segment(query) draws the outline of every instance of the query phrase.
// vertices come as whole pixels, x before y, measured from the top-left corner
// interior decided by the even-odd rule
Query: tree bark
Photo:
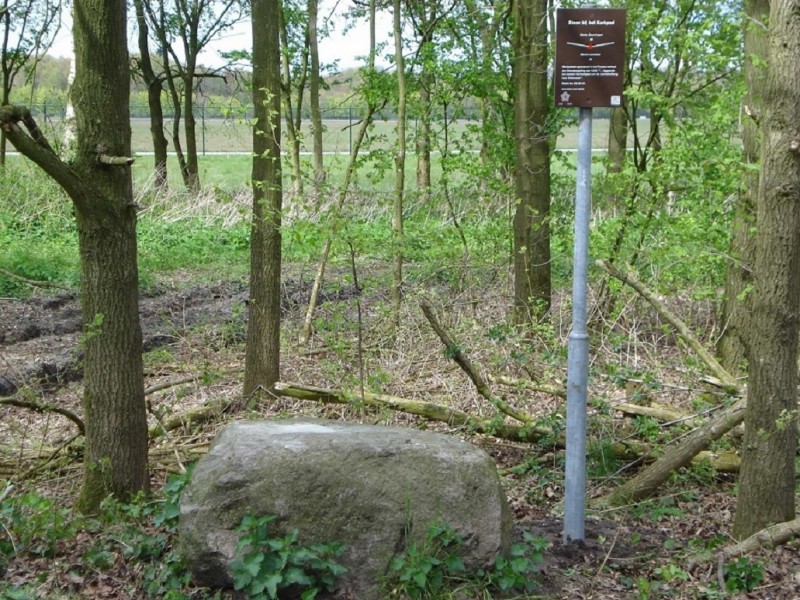
[[[161,189],[165,188],[167,184],[167,154],[168,142],[164,133],[164,122],[161,96],[163,89],[161,79],[155,74],[152,64],[149,47],[149,31],[143,5],[143,0],[134,0],[138,28],[139,64],[144,82],[147,86],[148,104],[150,115],[150,127],[154,152],[154,181],[156,188]]]
[[[281,216],[282,202],[280,130],[280,44],[277,14],[279,9],[278,0],[252,0],[253,57],[253,102],[257,121],[253,133],[253,220],[251,230],[251,260],[250,293],[244,385],[244,396],[251,396],[260,390],[270,390],[279,378],[280,362],[280,334]]]
[[[551,270],[549,221],[550,199],[550,148],[546,125],[548,116],[547,75],[548,64],[547,25],[547,0],[521,0],[515,4],[516,28],[514,41],[515,121],[514,125],[516,146],[515,185],[517,202],[513,225],[514,245],[513,249],[514,283],[513,321],[519,325],[538,322],[549,312],[551,303]]]
[[[772,524],[788,521],[795,517],[795,469],[797,441],[797,358],[800,312],[800,129],[800,46],[800,0],[771,0],[768,35],[769,49],[762,124],[762,165],[759,182],[758,217],[754,270],[755,276],[752,322],[748,340],[748,360],[749,388],[739,492],[733,530],[734,538],[743,539]]]
[[[716,351],[722,365],[731,373],[738,374],[746,371],[746,352],[745,343],[752,306],[753,265],[755,250],[755,239],[753,231],[755,225],[759,175],[756,169],[748,169],[744,172],[742,184],[737,200],[729,252],[731,260],[726,273],[723,301],[719,318],[722,328]],[[743,161],[754,168],[759,162],[759,133],[756,121],[763,113],[764,105],[762,95],[765,83],[768,40],[766,29],[769,15],[769,0],[745,0],[744,5],[745,10],[744,29],[744,73],[747,89],[743,104],[743,112],[746,116],[742,120]]]

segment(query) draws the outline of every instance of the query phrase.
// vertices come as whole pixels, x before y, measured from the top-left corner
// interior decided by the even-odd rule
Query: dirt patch
[[[79,336],[81,329],[81,315],[78,295],[73,292],[51,297],[35,297],[24,300],[0,300],[0,397],[13,395],[23,384],[34,383],[51,391],[56,387],[82,378]],[[228,282],[179,288],[157,287],[140,297],[140,317],[143,334],[143,351],[147,352],[187,335],[194,329],[211,325],[229,330],[231,343],[243,339],[247,315],[247,288],[244,282]],[[282,308],[286,312],[307,304],[311,290],[311,281],[287,279],[282,287]],[[357,293],[353,286],[337,288],[321,292],[319,303],[349,299]]]

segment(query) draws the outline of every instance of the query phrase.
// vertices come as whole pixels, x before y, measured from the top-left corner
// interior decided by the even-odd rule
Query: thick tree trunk
[[[126,19],[126,2],[122,0],[74,0],[73,14],[76,66],[76,75],[71,94],[75,106],[77,130],[76,157],[72,167],[86,190],[80,199],[71,194],[76,205],[82,273],[81,293],[85,351],[84,394],[84,417],[86,424],[86,438],[84,480],[77,506],[83,511],[94,511],[108,493],[124,498],[137,491],[148,489],[147,449],[148,443],[141,354],[142,339],[138,311],[138,280],[135,213],[130,166],[109,166],[99,163],[99,154],[130,156],[129,82]]]
[[[755,250],[755,238],[752,232],[755,226],[759,176],[757,171],[746,169],[736,204],[729,254],[733,259],[727,269],[723,302],[719,320],[722,330],[717,346],[717,354],[723,366],[732,373],[741,373],[745,370],[746,354],[745,341],[752,308],[750,293],[753,281],[753,265]],[[766,63],[768,51],[768,39],[766,30],[769,14],[769,0],[746,0],[745,5],[744,36],[744,72],[748,90],[743,101],[743,113],[753,115],[742,120],[743,159],[749,165],[757,165],[759,161],[759,133],[756,121],[763,112],[764,106],[762,97],[766,76]]]
[[[515,4],[516,24],[514,55],[515,105],[515,132],[516,150],[515,183],[517,202],[513,225],[514,241],[514,288],[513,321],[518,324],[537,322],[549,312],[551,301],[551,270],[549,220],[550,198],[550,149],[547,131],[548,105],[547,86],[547,0],[522,0]]]
[[[755,260],[755,282],[752,321],[748,342],[748,396],[740,484],[733,530],[734,537],[742,540],[769,525],[793,519],[795,515],[797,424],[797,358],[800,312],[800,128],[800,46],[800,0],[771,0],[768,35],[769,43],[767,75],[764,87],[764,113],[762,119],[762,166],[760,175]]]
[[[163,90],[161,79],[154,73],[149,48],[149,31],[143,5],[143,0],[134,0],[138,30],[138,43],[140,55],[139,62],[144,81],[147,86],[151,136],[153,141],[154,157],[154,182],[156,187],[160,189],[165,188],[167,183],[167,154],[168,144],[164,131],[164,122],[161,95]]]
[[[251,260],[250,293],[244,385],[244,396],[251,396],[258,391],[271,389],[279,377],[280,363],[280,332],[281,218],[282,198],[280,152],[280,48],[278,21],[275,17],[279,9],[278,0],[252,0],[253,56],[253,101],[257,121],[253,134],[253,219],[251,231]]]

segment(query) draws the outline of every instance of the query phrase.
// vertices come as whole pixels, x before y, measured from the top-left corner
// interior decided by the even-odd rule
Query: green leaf
[[[456,555],[449,555],[445,560],[445,565],[450,573],[460,573],[466,571],[466,568],[462,559],[462,558]]]

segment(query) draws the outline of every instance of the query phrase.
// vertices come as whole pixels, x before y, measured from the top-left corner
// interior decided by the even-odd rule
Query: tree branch
[[[624,273],[608,262],[603,260],[598,260],[595,264],[608,273],[631,287],[653,306],[658,313],[673,326],[684,341],[691,347],[713,375],[721,381],[729,393],[740,393],[740,384],[713,356],[694,335],[686,324],[667,308],[665,304],[658,299],[655,294],[638,279],[632,270],[628,267]]]
[[[74,423],[77,427],[81,435],[85,435],[85,428],[83,420],[73,412],[65,408],[60,407],[51,403],[40,403],[29,400],[25,400],[15,397],[0,399],[0,405],[9,405],[28,409],[38,413],[51,412],[56,413],[65,417]]]
[[[13,146],[24,156],[36,164],[61,185],[74,202],[79,210],[86,211],[90,210],[86,186],[72,169],[58,157],[44,136],[27,108],[18,106],[1,106],[0,111],[0,126]],[[31,135],[26,134],[19,126],[19,122],[23,123]]]
[[[433,307],[428,300],[424,299],[419,304],[431,326],[445,346],[449,358],[452,358],[471,379],[480,395],[487,399],[497,410],[527,425],[534,421],[533,417],[517,410],[504,401],[494,396],[488,384],[473,366],[470,361],[446,329],[439,323]]]

